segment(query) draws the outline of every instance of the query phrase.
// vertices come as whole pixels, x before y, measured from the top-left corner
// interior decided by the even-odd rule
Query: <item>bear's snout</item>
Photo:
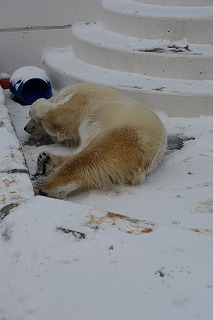
[[[44,193],[40,188],[39,190],[39,195],[45,196],[49,196],[48,195],[45,191]]]
[[[30,129],[28,125],[27,124],[24,128],[24,129],[27,133],[32,134],[35,130],[35,126],[31,126]]]
[[[29,134],[35,136],[43,136],[41,137],[47,136],[47,134],[41,123],[36,122],[35,120],[31,119],[26,125],[24,128],[25,131]]]
[[[31,119],[26,125],[24,128],[25,131],[29,134],[33,134],[36,130],[36,128],[34,120]]]

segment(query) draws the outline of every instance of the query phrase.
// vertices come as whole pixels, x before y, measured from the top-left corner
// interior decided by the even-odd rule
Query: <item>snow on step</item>
[[[106,212],[98,212],[92,208],[64,201],[37,196],[27,201],[16,208],[4,219],[1,225],[0,250],[1,254],[0,267],[0,285],[2,293],[0,301],[1,319],[43,320],[68,319],[98,319],[105,320],[112,319],[133,320],[146,319],[163,319],[182,320],[199,319],[212,320],[212,270],[213,266],[212,249],[212,238],[197,232],[182,230],[178,227],[162,225],[152,232],[139,235],[123,232],[111,224],[98,225],[98,231],[90,222],[91,211],[96,218],[104,216]],[[77,234],[86,234],[81,239]],[[171,212],[174,207],[169,207]]]
[[[139,15],[141,16],[173,18],[177,19],[181,18],[190,19],[212,18],[213,6],[192,6],[192,5],[188,7],[176,5],[175,8],[172,6],[156,5],[144,3],[146,1],[140,2],[132,0],[116,0],[118,1],[110,0],[102,0],[102,3],[105,8],[113,9],[113,10],[122,12],[125,14]]]
[[[212,92],[213,81],[208,80],[204,81],[186,80],[150,77],[135,73],[117,71],[95,66],[78,59],[74,55],[71,47],[63,49],[47,49],[43,54],[43,60],[45,64],[46,70],[53,84],[53,88],[57,89],[78,82],[84,82],[99,83],[111,86],[117,88],[136,99],[142,100],[145,104],[154,109],[164,110],[171,116],[197,116],[201,114],[212,114],[213,110],[213,90]]]
[[[213,39],[213,6],[166,6],[148,4],[131,0],[102,0],[103,18],[103,26],[111,30],[129,35],[137,36],[150,39],[158,39],[177,40],[187,38],[188,41],[196,43],[212,43]]]
[[[13,125],[4,94],[4,92],[0,85],[0,223],[2,218],[7,211],[5,206],[27,199],[34,196],[34,192],[29,176],[28,168],[27,168],[23,154]],[[1,209],[5,207],[5,210]]]
[[[212,5],[212,0],[137,0],[135,1],[149,4],[163,5],[174,6],[208,6]]]
[[[104,28],[101,22],[95,23],[77,23],[72,28],[72,32],[74,37],[73,44],[73,49],[76,57],[86,62],[106,68],[123,71],[140,73],[156,77],[163,77],[187,79],[210,80],[213,78],[213,45],[209,44],[199,44],[189,43],[185,38],[181,41],[172,42],[167,40],[160,39],[156,40],[145,39],[125,35],[110,31]]]

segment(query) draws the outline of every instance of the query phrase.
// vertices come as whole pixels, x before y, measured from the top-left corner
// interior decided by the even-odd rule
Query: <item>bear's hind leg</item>
[[[77,189],[81,187],[81,180],[76,177],[69,174],[62,166],[57,170],[47,177],[45,181],[39,186],[36,188],[39,190],[38,194],[46,196],[61,199],[65,198],[68,194]]]
[[[51,197],[62,198],[66,196],[73,191],[82,187],[87,188],[93,188],[106,189],[110,188],[115,184],[127,184],[125,183],[137,184],[144,179],[147,165],[146,161],[140,153],[137,138],[137,134],[134,129],[128,128],[121,128],[110,131],[108,134],[96,139],[88,146],[79,153],[69,157],[67,161],[54,172],[46,178],[44,182],[40,187],[40,194],[46,195]]]

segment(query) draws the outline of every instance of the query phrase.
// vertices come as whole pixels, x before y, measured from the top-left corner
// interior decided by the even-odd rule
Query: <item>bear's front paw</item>
[[[40,174],[47,174],[52,171],[54,166],[53,164],[52,155],[46,152],[43,152],[39,154],[37,161],[37,173]]]

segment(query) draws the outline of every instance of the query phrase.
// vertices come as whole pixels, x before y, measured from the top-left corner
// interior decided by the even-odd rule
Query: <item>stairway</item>
[[[142,100],[145,104],[153,109],[163,110],[170,116],[176,116],[187,117],[213,114],[213,0],[102,0],[102,20],[94,23],[77,23],[71,28],[72,36],[72,46],[60,49],[48,48],[42,53],[46,71],[55,89],[60,88],[78,82],[84,82],[99,83],[115,87],[134,99]]]

